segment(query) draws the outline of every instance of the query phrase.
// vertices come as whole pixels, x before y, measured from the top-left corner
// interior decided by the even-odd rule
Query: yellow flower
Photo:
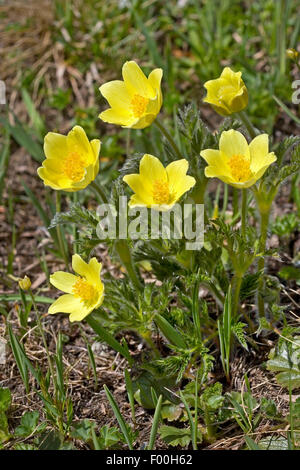
[[[135,61],[129,61],[124,64],[122,70],[123,81],[117,80],[106,83],[100,87],[100,91],[111,107],[100,114],[99,117],[105,122],[120,125],[127,128],[142,129],[150,125],[154,120],[160,111],[162,104],[161,82],[163,71],[159,68],[152,71],[147,78]]]
[[[25,276],[23,279],[19,279],[18,283],[20,288],[25,291],[30,289],[31,287],[31,282],[30,278],[26,275]]]
[[[47,312],[51,314],[62,313],[70,313],[70,322],[80,321],[101,305],[104,297],[104,286],[100,278],[100,274],[102,266],[94,256],[88,263],[84,262],[78,254],[72,256],[72,268],[78,275],[60,271],[56,272],[50,276],[50,281],[53,286],[66,293],[58,298],[51,306]]]
[[[195,179],[191,176],[186,175],[188,168],[188,164],[187,160],[183,159],[172,162],[165,169],[159,159],[146,153],[142,158],[140,162],[140,174],[133,174],[124,176],[123,181],[126,182],[135,193],[131,198],[129,202],[130,207],[142,206],[161,211],[167,211],[171,209],[174,204],[178,201],[181,196],[195,185]]]
[[[300,53],[296,50],[292,48],[290,48],[286,50],[286,54],[288,58],[292,60],[296,60],[298,58],[299,54]]]
[[[241,77],[243,72],[233,72],[229,67],[225,67],[221,75],[218,79],[207,81],[204,85],[207,91],[207,94],[204,100],[204,102],[210,103],[216,111],[223,116],[226,116],[244,109],[248,103],[248,91]]]
[[[244,137],[239,131],[232,130],[222,132],[219,144],[219,150],[211,149],[203,150],[200,154],[208,164],[204,171],[207,178],[216,177],[228,184],[237,188],[247,188],[253,185],[265,172],[268,167],[277,159],[274,152],[269,153],[268,144],[268,134],[262,134],[254,138],[249,145]]]
[[[99,170],[99,153],[101,144],[100,140],[96,139],[89,141],[83,128],[79,126],[75,126],[66,136],[51,132],[46,135],[44,141],[44,150],[46,157],[41,168],[40,166],[37,171],[44,184],[56,190],[62,190],[72,192],[84,189],[89,183],[95,179]]]

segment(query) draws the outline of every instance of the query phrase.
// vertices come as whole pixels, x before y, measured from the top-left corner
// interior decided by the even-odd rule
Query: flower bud
[[[18,281],[19,285],[20,288],[25,291],[29,290],[31,287],[31,282],[30,278],[26,275],[25,276],[23,279],[21,279]]]
[[[292,48],[290,48],[286,50],[286,54],[288,58],[294,61],[298,58],[299,54],[299,52]]]
[[[204,101],[212,105],[216,112],[223,116],[227,116],[244,109],[248,104],[248,91],[241,77],[243,72],[233,72],[229,67],[225,67],[220,77],[214,80],[210,80],[203,85],[207,89],[207,94]]]

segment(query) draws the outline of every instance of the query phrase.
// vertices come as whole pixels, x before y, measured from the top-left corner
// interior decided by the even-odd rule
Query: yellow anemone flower
[[[243,72],[233,72],[229,67],[225,67],[221,75],[218,79],[207,81],[204,85],[207,91],[207,95],[203,101],[211,104],[217,113],[223,116],[227,116],[244,109],[248,104],[248,91],[241,77]]]
[[[70,313],[70,322],[80,321],[101,305],[104,297],[104,286],[101,280],[100,275],[102,264],[94,257],[87,263],[76,253],[72,258],[72,268],[78,275],[60,271],[56,272],[50,276],[50,281],[53,286],[66,293],[58,298],[50,307],[48,311],[49,314],[64,313]]]
[[[268,145],[268,134],[262,134],[254,138],[249,145],[244,137],[239,131],[232,130],[222,132],[219,144],[219,150],[211,149],[203,150],[200,154],[208,164],[205,170],[205,176],[209,178],[216,177],[228,184],[237,188],[247,188],[255,184],[258,179],[262,177],[268,167],[277,159],[273,151],[269,153]]]
[[[171,163],[165,168],[159,159],[146,153],[142,158],[140,162],[139,174],[124,175],[123,179],[135,193],[131,198],[129,202],[129,207],[137,207],[142,206],[155,209],[159,211],[166,211],[170,210],[183,194],[192,188],[195,184],[195,179],[191,176],[186,175],[188,168],[188,161],[184,159],[178,160]]]
[[[85,188],[89,183],[95,179],[99,170],[99,155],[101,143],[100,140],[96,139],[89,141],[83,128],[79,126],[75,126],[66,136],[54,132],[50,132],[45,136],[44,143],[44,150],[46,157],[41,167],[37,170],[39,177],[43,180],[45,185],[57,190],[63,190],[69,192],[77,191]]]
[[[146,77],[136,62],[132,61],[127,61],[123,66],[122,71],[123,81],[119,80],[111,81],[102,85],[99,89],[104,98],[106,99],[111,107],[100,114],[99,118],[108,123],[120,125],[127,128],[142,129],[149,126],[154,120],[160,111],[162,104],[161,82],[163,71],[159,68],[152,71],[147,79]]]

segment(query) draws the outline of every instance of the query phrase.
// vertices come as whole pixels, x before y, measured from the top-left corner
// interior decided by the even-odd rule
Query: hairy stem
[[[64,260],[67,269],[69,272],[69,261],[67,253],[65,248],[65,244],[63,239],[61,226],[57,224],[56,229],[58,240],[60,253]],[[61,208],[61,195],[59,191],[55,191],[56,199],[56,212],[60,214]]]
[[[136,269],[133,262],[129,246],[127,240],[126,240],[121,239],[116,241],[115,245],[116,249],[121,261],[125,267],[128,274],[132,282],[135,287],[139,291],[143,289],[143,286],[137,274]]]
[[[239,111],[241,112],[237,113],[239,117],[241,122],[245,127],[251,138],[251,139],[255,138],[257,134],[255,129],[253,125],[249,119],[247,115],[244,111]]]
[[[93,180],[90,184],[91,186],[97,194],[98,195],[99,195],[104,204],[108,203],[108,202],[107,198],[104,192],[100,186],[94,181]]]
[[[182,157],[182,155],[175,141],[171,135],[161,122],[156,118],[156,119],[154,122],[161,132],[166,138],[170,144],[177,156],[180,160]]]
[[[261,220],[260,233],[259,249],[260,253],[264,251],[266,247],[267,233],[270,214],[270,209],[269,211],[260,213]],[[265,316],[265,312],[263,296],[262,290],[264,282],[262,277],[259,282],[257,300],[259,316],[261,318]],[[258,271],[264,270],[265,265],[265,261],[263,256],[261,256],[258,261]]]
[[[247,189],[242,189],[242,199],[241,218],[241,231],[243,239],[245,237],[246,229],[246,222],[247,204]]]

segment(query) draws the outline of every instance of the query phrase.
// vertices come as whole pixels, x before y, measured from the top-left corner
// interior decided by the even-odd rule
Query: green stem
[[[98,195],[99,195],[103,203],[107,204],[108,203],[108,199],[107,199],[106,195],[100,186],[94,181],[93,180],[90,184],[91,186],[97,194]]]
[[[241,219],[241,229],[242,237],[245,238],[246,230],[246,223],[247,205],[247,189],[242,189],[242,200]]]
[[[40,317],[35,301],[33,293],[31,289],[29,289],[29,293],[32,300],[32,302],[36,316],[37,323],[42,339],[46,353],[49,367],[52,379],[53,385],[56,394],[56,385],[54,371],[52,361],[50,355],[50,354],[45,336]]]
[[[260,231],[259,251],[261,253],[265,250],[267,237],[267,233],[270,214],[270,208],[269,211],[260,213],[261,220]],[[257,298],[259,317],[261,318],[265,317],[265,313],[264,302],[262,292],[263,284],[264,282],[262,277],[258,287],[258,294]],[[264,256],[261,256],[258,261],[258,271],[264,270],[265,265],[265,261]]]
[[[130,147],[131,133],[131,129],[129,128],[127,129],[126,144],[126,154],[128,158],[130,151]]]
[[[157,347],[153,341],[151,336],[151,332],[147,332],[147,333],[142,335],[143,339],[145,340],[148,345],[152,350],[156,358],[158,358],[160,357],[160,353]]]
[[[73,251],[75,255],[77,252],[77,248],[78,234],[76,224],[74,224],[73,227]],[[73,194],[73,202],[75,205],[78,201],[78,194],[79,193],[75,192]]]
[[[65,247],[64,239],[63,239],[61,227],[60,225],[57,225],[56,228],[59,246],[60,252],[64,260],[67,269],[69,272],[69,261],[67,253]],[[56,199],[56,212],[60,214],[61,208],[61,195],[59,191],[55,191]]]
[[[132,258],[127,240],[126,240],[121,239],[116,241],[115,246],[121,261],[125,267],[130,278],[133,284],[137,290],[142,290],[143,286],[137,274]]]
[[[232,305],[233,318],[236,319],[237,317],[239,304],[240,290],[242,282],[242,278],[243,276],[239,274],[238,276],[236,273],[232,281],[234,284],[234,291]]]
[[[169,142],[174,151],[180,160],[181,158],[182,160],[182,154],[179,149],[174,139],[173,138],[161,122],[160,122],[157,117],[156,120],[154,122],[161,132],[166,138]]]
[[[238,192],[237,188],[232,187],[233,191],[232,195],[233,199],[232,201],[233,207],[233,216],[234,218],[237,214],[238,212]]]
[[[243,111],[239,111],[241,112],[237,113],[240,119],[240,120],[247,130],[251,138],[253,139],[255,138],[257,134],[255,129],[248,117],[246,113]]]
[[[228,200],[228,185],[224,183],[223,201],[223,207],[222,212],[224,216],[227,208]]]

